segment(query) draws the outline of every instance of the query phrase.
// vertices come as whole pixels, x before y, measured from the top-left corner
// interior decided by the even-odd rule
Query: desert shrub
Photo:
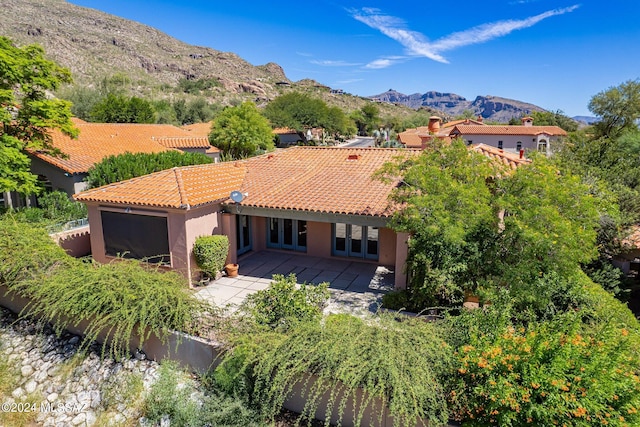
[[[193,247],[193,251],[198,267],[204,272],[213,277],[220,271],[223,269],[229,250],[229,241],[227,235],[212,235],[210,236],[201,236],[196,239]]]
[[[22,314],[33,314],[53,323],[55,331],[60,333],[70,325],[76,325],[83,320],[89,320],[83,343],[87,346],[105,328],[110,333],[111,343],[103,343],[103,355],[107,350],[117,358],[127,355],[129,338],[138,333],[142,342],[152,333],[164,338],[172,330],[188,331],[192,326],[197,324],[196,318],[209,307],[188,292],[186,281],[179,273],[152,270],[140,262],[132,260],[119,260],[103,265],[77,260],[66,254],[47,234],[43,229],[5,219],[0,222],[0,281],[16,294],[32,299]]]
[[[251,334],[244,334],[216,371],[216,379],[225,384],[228,392],[244,393],[249,401],[260,406],[263,415],[270,420],[276,416],[294,384],[304,381],[303,394],[308,401],[302,415],[308,419],[313,418],[321,396],[329,395],[328,414],[336,408],[342,416],[348,398],[354,397],[359,387],[368,393],[356,402],[356,416],[354,420],[342,420],[361,425],[364,410],[375,396],[387,405],[397,425],[414,425],[418,419],[425,419],[434,425],[442,425],[448,420],[447,391],[443,385],[444,378],[452,369],[451,350],[444,341],[436,324],[409,319],[398,322],[395,318],[383,316],[376,322],[368,322],[349,315],[330,315],[322,321],[298,322],[285,332],[269,330]],[[318,380],[313,384],[307,380],[309,374],[317,376]],[[233,388],[233,384],[240,384],[239,388]]]
[[[191,396],[195,389],[192,381],[178,369],[176,364],[172,362],[164,362],[160,367],[159,372],[159,376],[156,381],[152,384],[148,395],[145,400],[143,408],[143,412],[148,420],[155,425],[160,422],[164,415],[168,417],[171,425],[182,426],[194,426],[203,425],[198,420],[200,410],[196,402]]]
[[[243,305],[243,310],[248,313],[258,324],[267,325],[273,327],[290,325],[292,321],[305,321],[317,319],[321,316],[324,307],[329,297],[328,283],[323,283],[316,285],[297,284],[297,279],[293,273],[286,277],[282,275],[274,275],[273,280],[267,289],[248,295]]]
[[[592,289],[585,289],[586,299],[582,307],[556,314],[552,318],[524,323],[513,321],[515,307],[504,297],[485,309],[466,312],[455,319],[450,319],[451,334],[447,334],[449,343],[456,349],[457,366],[450,396],[450,403],[456,418],[465,424],[481,426],[496,425],[638,425],[640,404],[640,364],[639,360],[640,328],[628,309],[600,287],[594,284]]]

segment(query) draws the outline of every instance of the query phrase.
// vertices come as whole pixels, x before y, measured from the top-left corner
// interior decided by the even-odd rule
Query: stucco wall
[[[252,245],[253,251],[260,251],[266,249],[267,218],[263,217],[256,217],[251,217],[252,223],[251,222],[252,232]]]
[[[331,240],[332,238],[331,223],[313,222],[309,221],[307,224],[307,253],[308,255],[326,258],[331,257]]]
[[[191,280],[195,281],[199,280],[200,276],[193,252],[193,246],[196,239],[200,236],[217,235],[222,234],[220,207],[219,203],[214,205],[208,205],[201,208],[186,211],[184,218],[186,222],[184,226],[186,234],[185,246],[186,252],[181,255],[187,259],[189,264],[187,275]],[[174,226],[180,226],[177,222]]]
[[[379,228],[379,263],[385,265],[395,265],[396,257],[396,233],[392,230],[388,228]]]
[[[31,157],[31,173],[38,175],[42,175],[48,178],[51,183],[54,190],[60,190],[65,192],[70,196],[85,189],[87,185],[83,180],[88,174],[71,174],[65,175],[65,172],[60,169],[55,167],[50,164],[35,157]]]
[[[538,142],[541,140],[547,140],[547,151],[551,151],[552,147],[557,141],[557,137],[545,135],[539,135],[535,136],[529,135],[468,135],[464,135],[463,138],[467,143],[478,144],[482,143],[490,146],[498,148],[498,141],[503,141],[503,150],[512,153],[518,153],[517,146],[519,140],[522,144],[522,149],[529,151],[538,149]]]

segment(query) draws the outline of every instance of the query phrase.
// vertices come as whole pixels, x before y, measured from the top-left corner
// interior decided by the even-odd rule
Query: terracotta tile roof
[[[429,133],[428,127],[424,126],[419,128],[408,129],[398,134],[398,141],[408,148],[421,148],[423,141],[431,138],[431,135]]]
[[[138,124],[88,123],[75,119],[74,123],[80,132],[77,139],[73,139],[56,130],[51,132],[53,146],[66,154],[67,158],[57,157],[38,152],[31,152],[32,155],[45,161],[69,173],[86,173],[91,167],[106,157],[127,152],[136,153],[156,153],[171,150],[158,142],[159,138],[178,137],[187,138],[191,136],[187,131],[171,125],[151,124]]]
[[[75,196],[77,201],[128,204],[163,207],[187,208],[228,198],[231,191],[238,190],[249,194],[241,204],[247,206],[315,212],[379,216],[386,217],[390,215],[388,195],[396,183],[383,183],[370,177],[385,163],[399,156],[417,155],[421,152],[416,150],[360,148],[304,147],[293,147],[288,149],[240,161],[177,168],[86,191]]]
[[[182,126],[182,130],[183,129],[189,132],[191,136],[203,137],[207,137],[211,131],[212,121],[204,123],[196,123]]]
[[[504,151],[489,145],[481,144],[474,144],[470,146],[469,145],[469,149],[480,153],[510,168],[510,169],[514,169],[522,165],[531,163],[531,160],[525,158],[521,158],[516,154],[504,152]]]
[[[157,139],[157,142],[164,146],[168,148],[184,149],[185,148],[202,149],[213,150],[210,152],[216,152],[221,151],[215,147],[211,146],[209,142],[208,137],[186,136],[181,136],[179,137],[161,137]]]
[[[541,134],[546,134],[552,136],[565,136],[568,134],[563,129],[557,126],[533,126],[511,125],[506,126],[498,125],[456,125],[450,132],[450,136],[461,135],[526,135],[533,136]]]
[[[76,200],[86,202],[97,202],[155,207],[187,209],[204,204],[228,198],[231,192],[240,188],[246,172],[246,165],[242,162],[223,162],[225,163],[209,164],[175,168],[85,191],[73,196]]]
[[[395,187],[394,183],[386,184],[372,178],[372,174],[378,170],[383,164],[399,156],[420,154],[417,150],[361,148],[293,147],[276,154],[263,156],[249,160],[246,177],[241,191],[248,193],[242,205],[258,207],[328,213],[378,216],[386,217],[391,214],[388,197],[391,190]]]
[[[277,128],[273,129],[272,133],[275,134],[297,134],[298,132],[294,129],[286,127],[281,127],[283,128]]]

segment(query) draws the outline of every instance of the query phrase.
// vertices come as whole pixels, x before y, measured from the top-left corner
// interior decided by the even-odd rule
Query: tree
[[[110,123],[155,123],[155,112],[150,102],[137,97],[132,97],[128,98],[120,94],[110,93],[104,98],[95,104],[90,113],[91,120],[95,122]]]
[[[543,112],[536,111],[531,113],[534,125],[545,126],[557,126],[568,132],[575,132],[578,128],[578,123],[574,120],[564,114],[560,109],[554,112],[548,111],[541,111]]]
[[[353,111],[350,116],[353,121],[355,122],[360,134],[371,134],[375,130],[377,130],[381,120],[379,116],[380,112],[379,108],[372,103],[368,103],[359,110]]]
[[[640,80],[630,80],[615,87],[612,87],[593,96],[588,105],[589,110],[601,119],[594,126],[599,136],[610,137],[615,137],[621,134],[624,130],[637,129],[636,121],[640,118]]]
[[[49,99],[46,92],[56,90],[62,83],[71,83],[71,75],[68,70],[44,58],[44,50],[40,46],[30,45],[23,48],[16,47],[7,37],[0,37],[0,120],[2,124],[0,135],[0,191],[17,191],[23,194],[31,194],[39,192],[37,176],[30,173],[30,160],[27,154],[27,150],[38,150],[54,154],[61,154],[53,146],[49,131],[53,129],[59,129],[67,135],[76,136],[77,132],[71,121],[70,102],[58,99]]]
[[[535,316],[545,315],[550,306],[567,304],[562,295],[570,284],[564,279],[581,273],[581,265],[597,257],[596,232],[601,214],[616,210],[606,201],[594,196],[592,188],[581,182],[579,177],[559,171],[550,161],[541,156],[535,157],[532,163],[510,171],[504,166],[466,148],[462,141],[457,140],[448,145],[437,141],[421,155],[386,167],[381,172],[381,176],[402,176],[404,185],[394,191],[393,200],[405,207],[395,215],[393,225],[398,230],[411,233],[408,264],[411,279],[409,292],[413,305],[419,309],[434,305],[448,305],[461,301],[463,291],[508,289],[521,312],[528,312]],[[563,279],[554,282],[555,274]]]
[[[264,114],[274,127],[288,127],[299,130],[306,128],[323,127],[328,133],[339,134],[347,134],[352,126],[345,114],[339,107],[328,107],[326,103],[320,99],[314,98],[308,95],[297,92],[292,92],[278,97],[269,103],[264,110]]]
[[[273,149],[275,145],[271,127],[268,121],[258,110],[252,102],[247,101],[236,107],[228,107],[219,114],[214,121],[209,138],[210,143],[223,151],[225,155],[235,158],[240,158],[254,155],[262,151],[268,151]]]
[[[212,159],[205,155],[200,153],[186,153],[175,151],[167,151],[158,153],[126,153],[107,157],[89,169],[87,179],[89,188],[94,188],[159,171],[182,166],[212,163]]]

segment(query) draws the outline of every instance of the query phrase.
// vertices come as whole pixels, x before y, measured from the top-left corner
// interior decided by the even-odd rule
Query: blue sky
[[[569,115],[590,115],[587,106],[592,95],[626,81],[640,78],[640,0],[583,1],[568,0],[402,1],[337,0],[297,1],[230,1],[70,0],[75,4],[93,8],[152,26],[187,43],[235,53],[256,66],[274,61],[282,66],[288,78],[294,81],[309,78],[356,95],[371,96],[392,89],[408,94],[430,91],[451,92],[472,100],[479,95],[494,95],[529,102],[550,110],[562,110]]]

